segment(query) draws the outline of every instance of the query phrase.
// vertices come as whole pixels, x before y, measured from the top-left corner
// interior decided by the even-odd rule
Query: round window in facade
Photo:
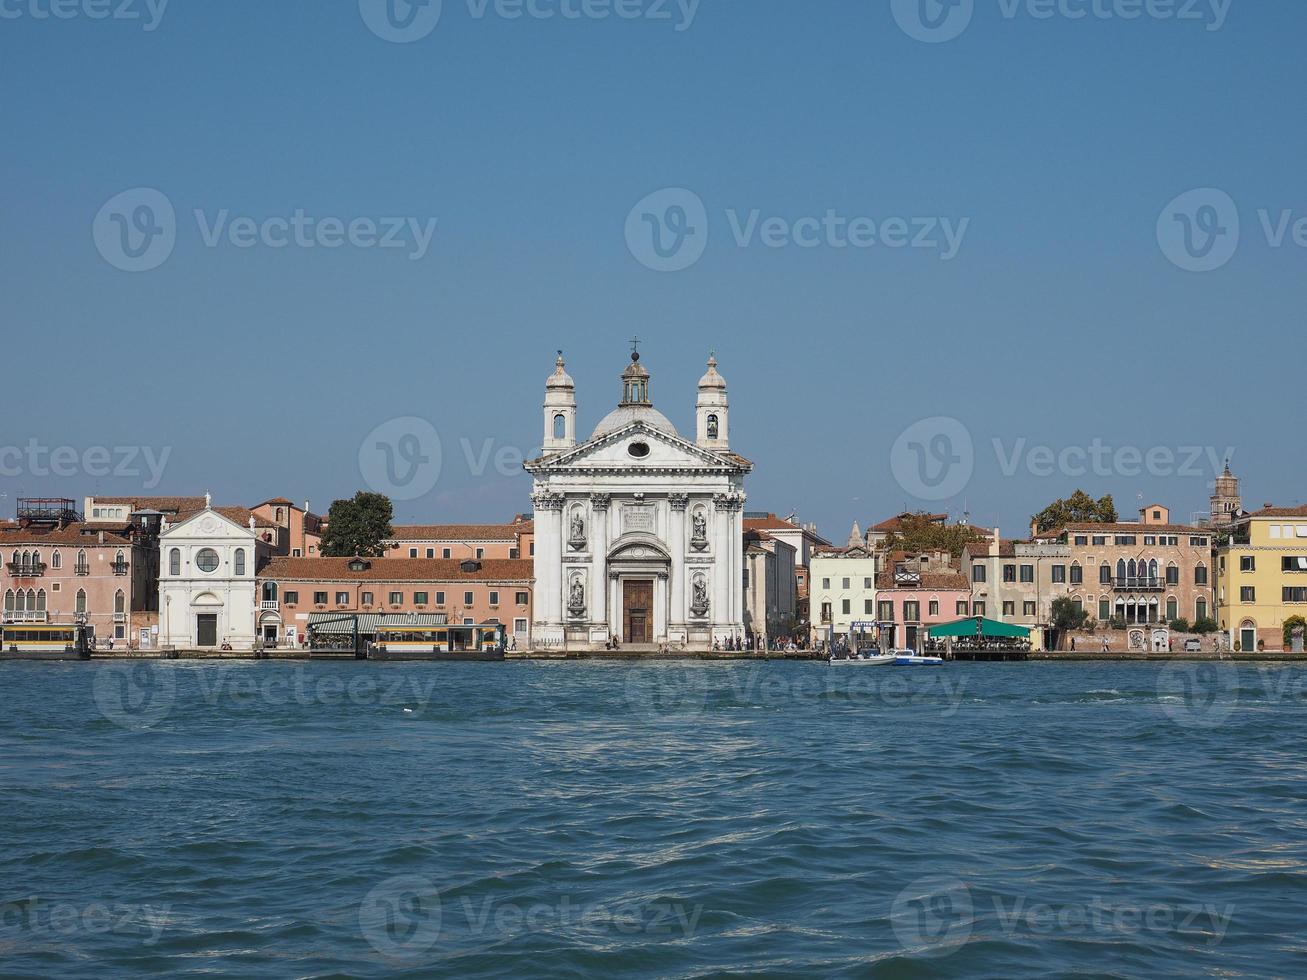
[[[629,445],[628,450],[629,455],[634,458],[641,459],[647,457],[650,453],[650,448],[648,444],[643,442],[634,442]]]
[[[219,567],[220,561],[218,553],[214,550],[209,548],[204,548],[197,553],[195,559],[197,567],[203,572],[210,573],[214,571]]]

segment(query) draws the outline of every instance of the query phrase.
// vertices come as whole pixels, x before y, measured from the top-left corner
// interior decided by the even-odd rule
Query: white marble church
[[[744,637],[742,525],[743,481],[753,464],[729,450],[727,386],[712,357],[698,387],[694,441],[684,438],[650,400],[650,375],[635,352],[621,377],[622,396],[617,408],[604,417],[587,441],[577,442],[575,386],[560,355],[546,386],[542,455],[524,465],[534,478],[535,542],[534,646],[584,650],[603,647],[614,636],[627,648],[710,649],[714,642]]]

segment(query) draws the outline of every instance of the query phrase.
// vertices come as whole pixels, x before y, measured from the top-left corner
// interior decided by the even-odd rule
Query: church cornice
[[[652,474],[710,474],[727,473],[737,475],[746,474],[752,470],[752,463],[738,454],[705,449],[688,440],[653,427],[638,419],[623,427],[570,449],[523,462],[524,470],[533,474],[560,472],[592,474],[627,473]],[[628,438],[635,432],[662,442],[702,460],[703,466],[672,465],[663,466],[643,464],[589,464],[575,461],[594,451],[602,449]]]

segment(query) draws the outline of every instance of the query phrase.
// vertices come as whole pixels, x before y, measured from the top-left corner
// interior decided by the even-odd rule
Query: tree
[[[1196,619],[1192,625],[1192,630],[1195,634],[1204,635],[1216,632],[1219,628],[1218,624],[1212,619],[1204,617]]]
[[[383,557],[392,534],[393,507],[389,498],[379,493],[360,491],[352,499],[336,500],[330,506],[327,525],[321,541],[321,554],[330,557]]]
[[[1174,619],[1170,622],[1169,627],[1172,632],[1183,634],[1191,632],[1191,625],[1187,619],[1182,617]]]
[[[1042,533],[1074,523],[1115,523],[1118,518],[1112,495],[1105,495],[1096,501],[1083,491],[1078,489],[1068,498],[1056,500],[1032,518],[1036,526],[1038,532]]]
[[[1054,599],[1051,608],[1051,624],[1054,629],[1064,632],[1084,629],[1090,618],[1089,612],[1083,608],[1076,605],[1070,597],[1064,596]]]
[[[1283,628],[1284,650],[1292,650],[1292,632],[1295,626],[1301,626],[1307,629],[1307,620],[1301,615],[1295,615],[1284,619]]]
[[[903,517],[899,529],[888,534],[881,547],[885,553],[903,551],[911,553],[930,552],[942,552],[950,554],[955,560],[959,560],[966,545],[987,540],[988,535],[973,526],[962,524],[946,524],[933,521],[927,515],[920,514]]]

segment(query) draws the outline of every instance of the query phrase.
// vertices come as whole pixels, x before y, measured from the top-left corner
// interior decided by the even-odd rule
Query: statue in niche
[[[692,530],[691,545],[694,550],[701,551],[707,549],[707,522],[702,510],[696,510],[692,518]]]
[[[576,616],[584,615],[585,610],[585,601],[584,586],[580,578],[573,580],[569,593],[568,612]]]
[[[574,511],[570,522],[569,545],[575,550],[580,550],[584,548],[586,544],[585,521],[580,511]]]
[[[698,618],[706,615],[710,607],[706,580],[700,577],[695,579],[692,584],[692,592],[691,613]]]

